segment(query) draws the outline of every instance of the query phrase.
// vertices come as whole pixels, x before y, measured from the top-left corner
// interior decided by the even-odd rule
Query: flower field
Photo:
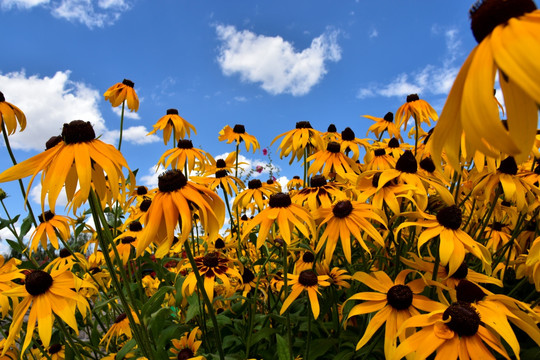
[[[149,133],[163,136],[163,154],[156,154],[156,164],[166,169],[159,177],[157,189],[140,186],[134,164],[128,164],[121,152],[124,113],[140,109],[134,82],[128,79],[105,90],[103,100],[121,109],[119,142],[114,146],[101,141],[91,123],[80,119],[65,123],[61,134],[50,139],[41,153],[18,163],[11,150],[9,136],[32,125],[22,109],[8,102],[9,94],[0,93],[1,132],[14,166],[0,170],[0,183],[20,181],[21,194],[8,194],[26,203],[24,214],[12,214],[4,201],[8,195],[0,188],[0,228],[10,230],[11,255],[0,257],[0,359],[232,359],[515,359],[540,358],[540,137],[537,132],[540,97],[540,13],[532,1],[487,0],[471,8],[472,31],[478,42],[457,76],[441,114],[416,94],[412,94],[392,112],[364,115],[363,120],[372,124],[365,138],[350,126],[340,131],[331,123],[327,129],[314,129],[308,121],[297,122],[295,128],[276,133],[270,149],[263,149],[244,124],[230,124],[216,133],[217,140],[231,145],[228,157],[219,159],[193,145],[191,138],[198,125],[183,118],[177,109],[168,109]],[[299,173],[284,186],[271,178],[266,181],[241,173],[239,154],[262,152],[268,157],[268,168],[272,168],[270,152],[286,160]],[[29,190],[41,184],[41,207],[34,210],[26,200]],[[64,215],[57,214],[57,200],[64,192],[68,200]],[[493,95],[496,80],[503,91],[504,106]]]

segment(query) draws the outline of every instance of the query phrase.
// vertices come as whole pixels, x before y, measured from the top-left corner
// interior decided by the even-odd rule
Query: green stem
[[[283,285],[284,293],[284,298],[287,299],[288,295],[288,253],[287,246],[286,242],[283,242],[283,271],[284,287]],[[291,357],[293,353],[292,348],[292,336],[290,318],[289,311],[287,311],[286,314],[287,340],[288,338],[289,353]]]
[[[126,103],[125,99],[122,103],[121,116],[120,123],[120,127],[119,140],[117,149],[120,151],[121,149],[122,140],[123,132],[124,114],[125,108],[125,101]]]
[[[308,306],[306,307],[308,320],[307,329],[306,349],[305,352],[305,360],[309,360],[309,353],[311,342],[311,332],[312,320],[312,316],[311,309],[309,305],[309,300],[308,302]]]
[[[76,358],[81,359],[79,360],[84,360],[78,348],[73,341],[70,334],[69,333],[66,328],[61,319],[58,315],[55,314],[55,317],[58,323],[59,323],[59,327],[65,338],[68,342],[71,348],[75,353]]]
[[[416,116],[413,116],[415,123],[415,145],[414,154],[416,158],[417,152],[417,148],[419,136],[418,131],[419,133],[419,123]]]
[[[204,286],[204,282],[200,274],[189,245],[190,244],[185,244],[184,248],[196,278],[198,288],[205,304],[207,306],[209,315],[211,319],[213,325],[216,338],[217,347],[219,354],[220,360],[224,360],[225,359],[222,345],[220,332],[215,313],[212,303],[209,298]]]
[[[31,216],[35,227],[39,226],[38,225],[31,206],[29,201],[28,200],[25,188],[22,179],[18,179],[18,180],[20,187],[25,203],[28,208],[29,213]],[[12,161],[13,165],[17,165],[17,162],[12,151],[8,137],[6,131],[5,125],[3,121],[1,123],[3,137],[9,154]]]
[[[8,225],[9,229],[17,240],[18,243],[22,250],[23,248],[23,253],[32,264],[37,268],[39,268],[39,264],[38,263],[31,254],[28,248],[24,252],[25,247],[21,237],[19,236],[15,227],[12,223],[10,228]],[[1,199],[0,202],[10,222],[12,221],[12,219],[9,213],[7,208],[4,203]]]

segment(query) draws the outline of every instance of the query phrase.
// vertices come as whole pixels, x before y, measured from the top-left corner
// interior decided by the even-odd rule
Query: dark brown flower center
[[[502,231],[504,224],[503,224],[500,222],[494,222],[491,227],[495,231],[500,231],[498,232]]]
[[[327,146],[326,150],[332,153],[340,153],[340,144],[336,142],[332,141],[327,144]]]
[[[130,236],[126,236],[122,238],[121,241],[122,244],[128,244],[132,243],[137,239],[134,237]]]
[[[132,221],[129,225],[128,227],[129,231],[136,232],[138,232],[142,230],[142,224],[138,221]]]
[[[517,164],[514,158],[510,156],[503,160],[502,160],[498,169],[499,172],[510,175],[516,175],[518,170]]]
[[[482,289],[477,285],[467,280],[463,279],[459,283],[456,287],[456,292],[457,300],[461,302],[474,303],[483,299],[486,295]]]
[[[158,178],[158,187],[160,192],[170,192],[178,190],[183,188],[187,184],[187,180],[183,173],[179,170],[169,170],[162,174]]]
[[[389,122],[393,122],[394,118],[394,114],[391,112],[387,112],[387,113],[383,118],[384,120]]]
[[[115,320],[114,323],[118,323],[126,319],[127,317],[126,313],[121,313],[123,314],[118,315]]]
[[[258,179],[253,179],[248,182],[248,189],[257,189],[262,187],[262,184],[260,180]]]
[[[128,79],[124,79],[122,82],[122,84],[123,84],[132,88],[134,88],[134,82]]]
[[[142,212],[147,212],[152,202],[151,199],[147,199],[149,198],[145,199],[141,202],[140,207],[139,207]]]
[[[226,245],[223,239],[222,238],[218,238],[215,242],[216,243],[214,245],[216,249],[221,249],[225,248],[225,244]],[[246,219],[247,221],[247,218]]]
[[[191,349],[187,348],[183,348],[183,349],[179,351],[177,356],[177,360],[187,360],[193,357],[194,355],[193,351]]]
[[[94,140],[96,136],[93,128],[90,122],[85,122],[81,120],[73,120],[69,124],[65,123],[63,126],[62,135],[63,139],[66,144],[71,144],[87,142]]]
[[[315,259],[315,257],[313,253],[309,251],[308,251],[303,254],[302,259],[305,263],[313,263]]]
[[[410,150],[406,150],[400,157],[396,163],[396,170],[407,173],[411,173],[412,174],[417,172],[417,163],[416,159],[413,154]]]
[[[433,173],[434,172],[436,168],[435,165],[430,157],[425,157],[427,158],[422,159],[419,164],[421,168],[429,173]]]
[[[254,280],[255,279],[255,275],[254,274],[250,269],[246,268],[245,267],[243,275],[242,276],[243,283],[246,284]]]
[[[63,141],[63,140],[62,136],[58,135],[59,136],[54,136],[49,139],[46,143],[45,145],[46,149],[47,150],[52,148],[58,144]]]
[[[326,178],[322,175],[316,175],[312,177],[310,181],[310,186],[313,187],[321,187],[326,185],[327,183]]]
[[[227,166],[226,161],[222,159],[218,159],[216,162],[216,167],[219,168],[226,168]]]
[[[349,127],[348,127],[344,129],[341,134],[342,136],[342,140],[347,141],[354,141],[355,139],[355,134],[353,130]]]
[[[149,192],[148,191],[147,187],[143,186],[138,186],[136,192],[137,190],[137,195],[140,196],[145,195]]]
[[[214,268],[218,266],[219,264],[219,255],[217,252],[213,252],[208,254],[203,257],[203,262],[204,266],[211,268]]]
[[[49,210],[39,215],[38,218],[41,224],[42,223],[51,220],[55,215],[54,213]]]
[[[462,221],[462,212],[460,208],[456,205],[452,205],[442,209],[438,212],[436,217],[439,224],[449,229],[456,230],[460,228]]]
[[[480,316],[472,306],[468,303],[456,302],[448,307],[443,314],[443,320],[451,319],[446,325],[461,337],[466,336],[472,336],[477,333],[480,323]]]
[[[466,278],[468,274],[468,266],[466,262],[463,262],[458,268],[451,276],[452,278],[461,280]],[[447,264],[446,269],[447,273],[449,271],[449,267]]]
[[[386,153],[384,149],[376,149],[374,152],[375,156],[382,156],[386,155]]]
[[[394,285],[388,290],[387,295],[387,300],[390,305],[394,308],[398,310],[402,310],[407,309],[411,306],[413,299],[413,293],[409,286],[405,285]]]
[[[237,134],[245,134],[245,127],[244,125],[236,124],[233,129],[233,132]]]
[[[48,353],[51,355],[58,353],[62,349],[62,345],[57,343],[52,345],[49,348]]]
[[[177,144],[177,148],[184,149],[191,149],[193,148],[193,144],[191,140],[187,139],[180,139]]]
[[[5,98],[3,93],[1,91],[0,93],[0,102],[5,102]]]
[[[270,196],[269,203],[270,207],[275,208],[285,208],[291,205],[291,199],[289,195],[285,193],[280,192]]]
[[[335,217],[340,218],[344,218],[346,217],[352,212],[353,208],[352,203],[348,200],[341,200],[334,205],[333,210],[332,210]]]
[[[407,96],[406,100],[408,103],[411,102],[419,100],[419,96],[416,94],[410,94],[408,95]]]
[[[216,171],[215,176],[217,178],[222,178],[227,176],[228,174],[228,170],[224,169]]]
[[[515,0],[511,1],[505,0],[484,0],[476,2],[469,11],[471,20],[471,28],[474,36],[478,43],[479,43],[492,32],[495,27],[501,24],[506,24],[511,18],[515,18],[527,13],[534,11],[536,7],[535,3],[531,0]]]
[[[178,115],[179,113],[177,109],[173,108],[169,109],[167,109],[166,114],[169,115]]]
[[[335,124],[330,124],[328,127],[327,132],[334,133],[338,132],[337,131],[337,129],[335,125]]]
[[[312,128],[312,127],[309,121],[301,121],[296,123],[296,129],[301,129],[308,128],[308,129]]]
[[[66,258],[72,255],[70,251],[66,248],[62,248],[59,253],[60,258]]]
[[[399,148],[400,146],[399,140],[394,137],[388,142],[388,147],[391,148]]]
[[[53,283],[53,279],[49,273],[39,270],[35,270],[28,274],[25,278],[25,287],[27,292],[33,296],[37,296],[43,294],[51,287]]]
[[[298,282],[305,287],[309,287],[314,286],[318,284],[318,278],[314,271],[310,270],[303,270],[299,275]]]

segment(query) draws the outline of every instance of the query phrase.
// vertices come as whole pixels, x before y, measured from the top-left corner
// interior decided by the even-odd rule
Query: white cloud
[[[17,149],[41,151],[45,149],[45,143],[50,137],[60,135],[62,130],[63,124],[78,119],[91,122],[97,136],[101,135],[100,140],[112,144],[116,144],[119,134],[119,130],[108,130],[98,106],[99,102],[103,101],[100,92],[86,84],[81,82],[76,82],[69,79],[71,72],[68,70],[63,72],[59,71],[52,77],[40,77],[36,75],[27,76],[24,71],[4,74],[0,74],[1,89],[7,101],[17,106],[25,113],[27,120],[27,128],[22,132],[18,131],[10,137],[10,143],[13,148]],[[148,130],[143,126],[135,126],[124,129],[123,139],[133,144],[145,144],[159,141],[159,137],[155,135],[146,137]]]
[[[140,184],[146,186],[151,189],[159,187],[158,186],[158,177],[166,170],[160,164],[158,167],[154,166],[148,169],[148,171],[147,175],[141,176],[139,180],[138,178],[137,185],[139,185]]]
[[[398,74],[389,84],[372,84],[366,87],[359,89],[357,93],[357,98],[362,99],[379,96],[388,97],[403,97],[411,93],[440,95],[448,93],[459,70],[455,63],[461,52],[461,42],[458,37],[458,31],[455,29],[448,29],[444,33],[446,44],[446,52],[445,57],[441,64],[437,66],[430,64],[421,69],[408,74],[404,73]],[[435,27],[432,32],[438,35],[438,31]]]
[[[112,24],[118,20],[122,13],[130,9],[131,6],[128,0],[34,0],[0,0],[0,5],[2,9],[8,10],[14,7],[21,9],[30,9],[37,6],[46,6],[54,17],[65,19],[71,22],[78,22],[83,24],[90,28],[107,26]]]
[[[140,115],[136,112],[129,111],[126,106],[124,113],[124,118],[127,119],[140,120]],[[117,107],[111,107],[112,111],[118,116],[119,119],[121,116],[121,106]]]
[[[238,74],[244,82],[260,83],[262,88],[271,94],[280,94],[285,93],[299,96],[307,94],[313,86],[317,84],[327,72],[326,65],[328,61],[338,62],[341,58],[341,49],[337,42],[338,31],[329,31],[312,40],[310,47],[300,51],[295,50],[293,44],[278,36],[272,36],[259,35],[247,30],[239,31],[233,26],[217,25],[216,30],[219,40],[222,41],[218,61],[223,73],[227,76]]]
[[[32,187],[30,191],[29,198],[32,202],[40,206],[41,206],[41,194],[42,186],[38,177],[34,182]],[[66,206],[68,203],[66,192],[61,190],[56,201],[56,206],[59,207]],[[49,209],[48,200],[48,196],[45,196],[44,207],[46,210]],[[41,213],[41,208],[36,212]],[[77,188],[78,190],[78,185]]]
[[[369,34],[369,38],[374,38],[378,37],[379,33],[378,33],[377,29],[373,28],[370,32]]]

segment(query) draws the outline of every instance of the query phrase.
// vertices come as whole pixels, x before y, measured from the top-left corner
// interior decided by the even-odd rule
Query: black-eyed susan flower
[[[350,127],[346,127],[341,133],[341,141],[339,142],[341,151],[348,156],[351,151],[353,155],[349,157],[355,162],[359,158],[361,150],[360,145],[366,148],[370,145],[366,140],[362,140],[355,137],[354,131]]]
[[[21,349],[22,354],[30,343],[37,323],[39,336],[44,346],[49,347],[52,334],[53,323],[56,315],[67,324],[78,334],[78,327],[75,315],[75,307],[89,309],[88,301],[81,295],[74,291],[76,284],[74,275],[66,268],[53,270],[50,274],[44,271],[36,270],[29,272],[26,276],[24,283],[2,293],[10,297],[24,297],[14,310],[8,337],[6,343],[9,347],[19,335],[28,311],[28,316],[25,339]]]
[[[362,272],[355,273],[352,278],[361,282],[373,290],[373,292],[360,292],[350,297],[347,301],[354,300],[364,300],[361,304],[355,305],[348,314],[348,318],[359,315],[375,312],[357,345],[356,350],[361,349],[368,342],[381,326],[385,323],[385,332],[384,351],[386,358],[390,358],[395,348],[394,340],[404,321],[413,316],[420,314],[419,310],[430,312],[439,309],[441,305],[420,294],[425,288],[424,279],[418,279],[405,283],[407,277],[413,270],[403,270],[396,277],[394,281],[383,271],[377,271],[370,274]]]
[[[419,98],[418,94],[409,94],[406,99],[406,103],[399,107],[396,113],[396,122],[398,128],[402,126],[405,132],[409,120],[412,116],[419,124],[426,123],[431,126],[431,120],[436,121],[438,120],[438,116],[436,112],[429,103],[424,100]]]
[[[241,209],[250,209],[253,207],[252,204],[256,205],[259,211],[263,210],[266,206],[269,200],[270,196],[276,193],[276,189],[267,187],[263,187],[261,181],[258,179],[253,179],[248,182],[248,188],[239,193],[236,197],[233,203],[233,208],[239,207]]]
[[[292,179],[288,181],[287,185],[287,189],[289,192],[293,190],[297,190],[301,189],[304,185],[303,181],[300,177],[300,176],[295,175]]]
[[[124,190],[126,179],[122,171],[123,168],[129,169],[126,161],[120,152],[111,145],[107,144],[96,138],[94,130],[90,122],[76,120],[64,125],[62,133],[63,140],[51,148],[4,171],[0,176],[0,182],[4,182],[19,179],[32,175],[28,188],[27,193],[38,173],[42,172],[41,181],[42,185],[41,200],[43,212],[45,198],[48,194],[48,202],[50,210],[54,212],[56,201],[60,192],[64,186],[68,200],[74,212],[86,201],[92,187],[103,202],[113,202],[118,200],[120,192]],[[129,172],[130,183],[135,184],[133,173]],[[80,189],[75,194],[78,185]]]
[[[50,358],[52,360],[64,360],[65,358],[65,345],[59,344],[60,343],[55,343],[50,346],[46,349],[48,356],[43,356],[42,359],[43,360]]]
[[[172,346],[170,350],[173,355],[168,359],[175,360],[203,360],[206,359],[202,356],[196,356],[198,350],[202,343],[202,341],[197,339],[199,339],[201,335],[201,332],[198,327],[196,327],[189,332],[185,332],[180,339],[172,339]]]
[[[139,105],[139,100],[137,95],[134,89],[134,82],[125,78],[122,83],[118,83],[110,87],[104,94],[105,100],[111,102],[112,107],[117,107],[121,105],[124,101],[127,103],[127,107],[132,111],[138,111]]]
[[[435,351],[438,359],[491,359],[495,358],[489,348],[494,350],[505,358],[510,359],[500,340],[488,327],[484,325],[483,320],[475,309],[468,303],[455,302],[449,306],[440,305],[440,309],[426,314],[414,316],[404,321],[400,331],[402,333],[407,331],[407,329],[421,327],[420,331],[414,333],[401,342],[394,353],[391,359],[398,360],[414,352],[414,359],[426,359]]]
[[[219,230],[223,224],[225,215],[225,206],[222,200],[212,191],[203,186],[188,181],[180,170],[169,170],[158,177],[158,191],[154,197],[147,212],[141,217],[141,221],[145,226],[142,234],[138,236],[137,257],[153,242],[159,246],[155,256],[162,258],[169,250],[173,240],[176,227],[180,223],[181,235],[180,240],[182,244],[188,237],[193,225],[193,212],[197,211],[200,222],[212,240],[218,236]]]
[[[341,140],[341,135],[337,130],[335,124],[330,124],[327,129],[327,131],[321,134],[321,136],[325,144],[326,144],[331,141],[340,142]]]
[[[301,252],[299,257],[296,259],[294,267],[294,273],[298,274],[304,270],[314,270],[315,263],[315,254],[311,251],[308,250]]]
[[[533,0],[508,1],[502,0],[485,0],[474,5],[470,12],[472,32],[478,44],[471,52],[458,73],[441,114],[440,119],[433,134],[432,144],[434,156],[439,155],[445,150],[454,168],[458,166],[462,131],[464,132],[468,150],[472,154],[476,150],[495,156],[489,146],[517,158],[519,162],[526,159],[533,146],[538,122],[538,112],[537,105],[540,101],[540,66],[535,60],[540,53],[540,41],[536,35],[540,30],[539,13]],[[507,117],[508,131],[501,122],[498,106],[493,100],[494,81],[497,75],[504,97]],[[436,164],[440,158],[435,158]]]
[[[325,177],[330,178],[338,176],[341,181],[345,181],[351,177],[354,177],[359,170],[355,161],[345,155],[339,144],[336,142],[329,142],[327,145],[325,150],[320,150],[307,158],[307,162],[312,162],[308,169],[308,176],[309,176],[319,173]]]
[[[348,271],[344,269],[337,267],[333,267],[331,270],[327,261],[323,261],[316,264],[317,273],[323,275],[328,275],[330,284],[338,288],[338,289],[345,288],[350,288],[350,284],[349,281],[351,280],[352,276],[348,274]]]
[[[370,250],[365,241],[363,233],[369,235],[379,246],[384,247],[384,241],[380,233],[369,220],[375,220],[385,227],[385,222],[380,216],[373,212],[371,205],[355,201],[345,200],[340,200],[330,208],[320,208],[317,212],[317,217],[320,221],[319,230],[324,226],[324,231],[318,240],[315,251],[320,252],[324,249],[324,254],[326,259],[331,259],[333,255],[339,239],[346,259],[351,264],[351,246],[354,238],[366,252],[370,253]]]
[[[344,192],[343,192],[337,182],[327,182],[326,178],[322,175],[315,175],[310,180],[310,186],[303,189],[295,193],[292,197],[292,202],[301,206],[306,207],[311,211],[315,211],[320,207],[331,207],[335,200],[347,197]]]
[[[212,252],[202,256],[198,256],[194,258],[198,271],[204,279],[204,290],[212,303],[214,295],[214,287],[216,284],[217,279],[227,288],[231,288],[231,284],[229,276],[241,281],[242,277],[238,271],[232,267],[232,261],[228,258],[219,252]],[[182,284],[182,292],[187,296],[192,294],[197,286],[197,281],[193,268]],[[191,264],[187,264],[182,267],[182,269],[191,268]],[[198,290],[203,291],[203,289]]]
[[[107,352],[113,337],[115,340],[116,344],[127,341],[133,337],[132,332],[130,325],[129,319],[125,313],[121,313],[121,314],[117,316],[114,322],[109,329],[101,339],[100,344],[105,343],[105,348]],[[138,318],[133,310],[131,310],[133,317],[134,321],[138,324]]]
[[[298,205],[292,203],[291,199],[288,194],[282,193],[278,193],[270,196],[269,202],[269,206],[262,211],[250,220],[243,232],[243,239],[245,239],[256,226],[260,226],[258,231],[256,247],[259,248],[263,245],[268,236],[273,224],[276,224],[283,239],[289,246],[292,241],[294,228],[305,237],[309,238],[315,234],[315,223],[310,213],[305,209]]]
[[[16,106],[10,103],[5,101],[4,93],[0,92],[0,133],[5,126],[8,135],[14,134],[17,128],[17,122],[21,131],[25,130],[26,125],[26,118],[24,113]]]
[[[328,275],[318,275],[312,270],[303,270],[298,275],[288,274],[288,284],[292,286],[290,294],[284,301],[279,314],[283,314],[287,310],[294,300],[296,300],[301,293],[305,290],[308,294],[309,301],[314,319],[318,318],[320,311],[320,307],[317,295],[320,294],[319,286],[325,287],[331,285],[328,281]]]
[[[8,346],[6,348],[6,339],[4,338],[0,340],[0,355],[0,359],[5,360],[15,360],[19,358],[19,352],[16,347],[12,346],[14,345]]]
[[[71,220],[65,216],[57,215],[50,211],[46,211],[46,212],[38,216],[40,223],[31,235],[30,238],[30,252],[37,251],[38,246],[40,243],[43,249],[47,249],[48,245],[47,240],[48,239],[50,243],[55,249],[59,249],[58,236],[64,241],[68,240],[70,236],[70,224]]]
[[[373,120],[375,123],[371,125],[366,133],[366,136],[371,132],[378,138],[380,139],[385,131],[387,132],[389,136],[396,138],[403,141],[401,136],[399,127],[394,123],[394,115],[392,112],[388,112],[383,118],[380,118],[368,115],[363,115],[363,117]]]
[[[204,172],[207,164],[214,163],[214,160],[210,154],[200,149],[194,148],[191,140],[187,139],[180,139],[177,144],[177,147],[166,151],[161,157],[158,162],[158,165],[162,165],[165,169],[170,166],[174,169],[186,170],[190,173],[195,169],[198,171]]]
[[[83,254],[77,252],[73,253],[66,248],[62,248],[59,252],[59,256],[53,260],[49,262],[45,268],[46,271],[54,270],[59,269],[68,269],[73,271],[73,267],[77,266],[84,270],[88,269],[88,264],[86,258]]]
[[[382,148],[376,149],[371,149],[366,152],[364,159],[364,163],[366,163],[362,167],[364,171],[375,170],[382,170],[391,169],[395,168],[396,163],[396,159],[392,155]]]
[[[122,261],[123,265],[125,266],[130,258],[135,252],[137,245],[137,241],[136,237],[127,235],[117,238],[118,243],[115,245],[119,256]],[[115,255],[115,251],[111,250],[109,256],[114,259]]]
[[[20,265],[21,261],[15,258],[12,258],[5,262],[4,256],[0,255],[0,310],[3,319],[7,315],[11,308],[10,302],[8,298],[3,292],[9,290],[18,285],[13,281],[19,279],[24,279],[24,275],[19,271],[18,266]]]
[[[259,143],[256,138],[252,135],[248,134],[245,130],[245,125],[236,124],[233,129],[227,124],[219,133],[218,141],[226,141],[227,145],[234,141],[237,146],[242,142],[244,142],[246,149],[246,151],[250,151],[253,146],[253,152],[260,148]]]
[[[235,176],[229,174],[229,170],[223,168],[215,172],[213,177],[207,175],[202,177],[196,176],[191,177],[192,180],[205,186],[212,190],[217,191],[217,188],[220,187],[230,196],[234,196],[240,192],[245,188],[244,182],[239,178]]]
[[[462,219],[462,212],[460,208],[454,205],[443,207],[436,215],[431,215],[426,213],[422,213],[423,218],[418,221],[404,222],[397,227],[395,233],[408,226],[419,226],[425,228],[418,237],[417,244],[418,249],[438,236],[440,240],[439,243],[439,251],[440,263],[444,266],[449,265],[449,276],[457,271],[463,262],[467,251],[482,261],[483,266],[486,271],[490,271],[491,255],[489,251],[485,246],[471,238],[471,236],[461,229]]]
[[[166,145],[170,139],[171,134],[174,133],[173,138],[174,143],[186,137],[190,137],[192,130],[195,134],[197,133],[195,127],[180,116],[177,109],[168,109],[165,116],[161,117],[154,126],[153,124],[154,129],[147,135],[151,135],[155,133],[159,130],[163,130],[163,136],[164,144]]]
[[[280,159],[281,158],[291,155],[290,163],[291,165],[295,158],[299,161],[305,154],[307,150],[307,155],[311,155],[315,151],[323,149],[324,145],[320,132],[312,128],[311,124],[307,121],[296,122],[296,129],[278,135],[271,143],[271,145],[282,136],[283,138],[279,146]]]

